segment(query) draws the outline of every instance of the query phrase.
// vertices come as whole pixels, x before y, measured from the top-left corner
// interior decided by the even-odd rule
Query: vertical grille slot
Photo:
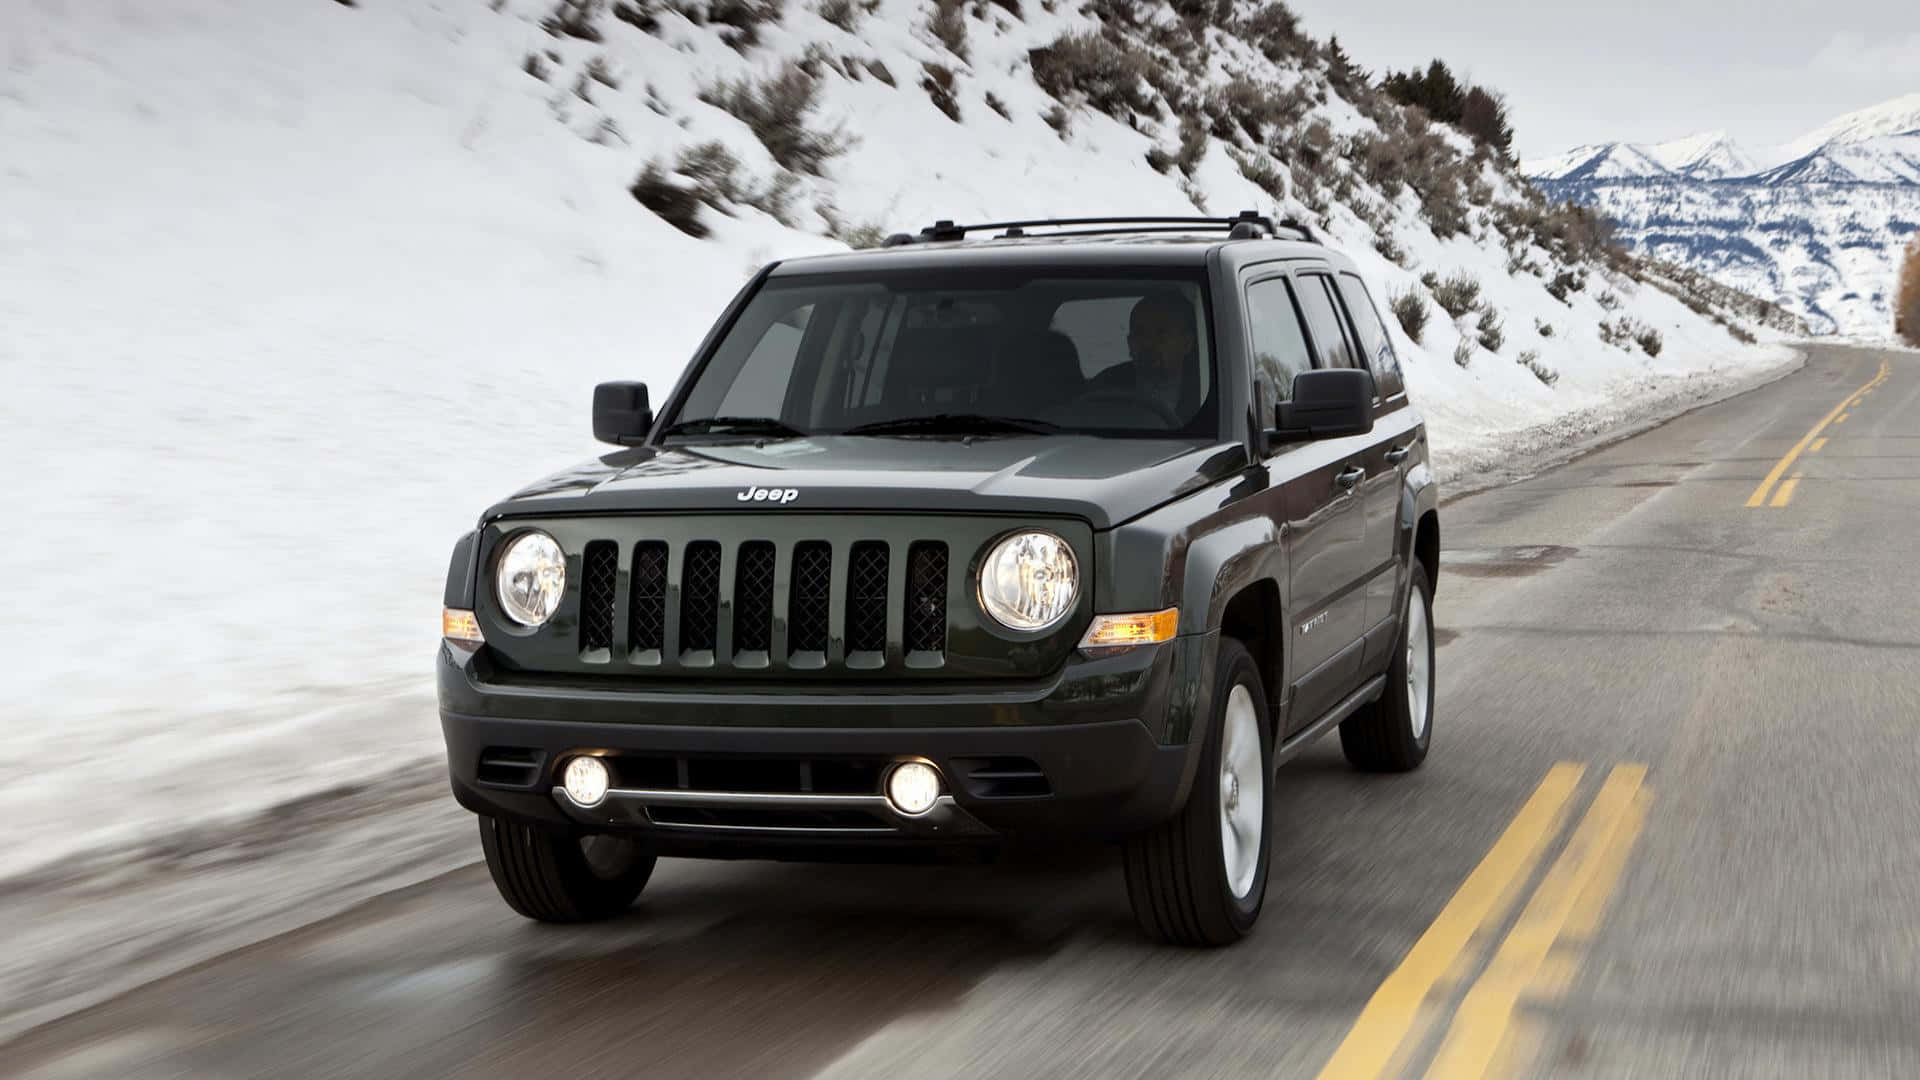
[[[715,541],[696,541],[686,545],[681,590],[680,647],[683,655],[692,652],[712,653],[716,644],[720,584],[721,546]]]
[[[906,607],[904,622],[906,651],[943,653],[946,641],[947,615],[946,607],[948,556],[946,544],[921,540],[910,545],[908,558]]]
[[[616,543],[608,541],[593,541],[586,545],[582,559],[581,590],[580,645],[584,659],[605,661],[613,642],[618,552]]]
[[[883,652],[886,646],[888,549],[883,541],[860,541],[852,547],[849,563],[847,594],[847,647],[849,655],[861,652]]]
[[[828,642],[831,599],[831,546],[824,541],[804,541],[794,548],[789,609],[789,649],[792,654],[818,654],[823,661]]]
[[[775,553],[773,543],[765,541],[750,541],[740,546],[733,596],[734,615],[732,645],[736,653],[767,653],[770,648],[775,570]]]
[[[636,545],[631,575],[629,621],[629,645],[637,662],[658,663],[664,642],[667,572],[668,566],[667,545],[661,541],[645,541]]]

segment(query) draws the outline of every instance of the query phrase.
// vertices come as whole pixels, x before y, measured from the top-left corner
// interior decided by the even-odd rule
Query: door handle
[[[1334,476],[1336,485],[1343,489],[1350,490],[1359,484],[1366,474],[1366,470],[1356,466],[1350,466]]]
[[[1409,443],[1403,446],[1395,447],[1386,452],[1384,456],[1389,463],[1398,464],[1405,461],[1410,453],[1413,443]]]

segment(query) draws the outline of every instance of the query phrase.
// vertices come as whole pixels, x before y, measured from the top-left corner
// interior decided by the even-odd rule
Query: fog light
[[[569,762],[564,775],[564,790],[571,801],[582,808],[591,808],[603,801],[609,788],[609,773],[603,763],[596,757],[578,757]]]
[[[920,762],[905,762],[894,767],[886,779],[886,796],[893,809],[906,816],[921,816],[932,809],[940,794],[940,775],[933,766]]]

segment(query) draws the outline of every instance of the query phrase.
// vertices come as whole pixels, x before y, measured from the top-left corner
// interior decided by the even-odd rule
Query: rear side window
[[[1300,277],[1300,301],[1312,339],[1317,366],[1323,368],[1348,368],[1356,366],[1330,292],[1331,282],[1325,275],[1313,274]]]
[[[1256,414],[1262,425],[1271,425],[1273,404],[1290,399],[1293,377],[1313,367],[1308,345],[1298,317],[1290,286],[1285,278],[1272,278],[1249,285],[1247,293],[1253,348],[1253,370]]]
[[[1344,272],[1337,279],[1360,347],[1367,364],[1374,374],[1380,396],[1388,399],[1403,392],[1403,379],[1386,328],[1360,277]]]

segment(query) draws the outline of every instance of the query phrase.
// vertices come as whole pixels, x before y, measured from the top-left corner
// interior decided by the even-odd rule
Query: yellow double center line
[[[1876,376],[1837,405],[1788,451],[1772,469],[1744,504],[1750,508],[1767,506],[1776,486],[1798,458],[1819,438],[1825,429],[1843,417],[1847,410],[1887,379],[1890,373],[1890,362],[1883,359]],[[1774,507],[1786,505],[1799,478],[1797,474],[1788,480],[1771,502]]]
[[[1551,948],[1567,933],[1591,934],[1637,837],[1645,815],[1644,765],[1620,765],[1613,769],[1560,856],[1554,862],[1485,969],[1460,1002],[1428,1075],[1440,1078],[1487,1076],[1510,1033],[1514,1011],[1523,994],[1541,981]],[[1475,935],[1498,925],[1562,825],[1585,769],[1575,763],[1556,764],[1400,965],[1383,982],[1320,1075],[1325,1080],[1380,1076],[1404,1066],[1422,1009],[1436,984],[1460,963]]]

